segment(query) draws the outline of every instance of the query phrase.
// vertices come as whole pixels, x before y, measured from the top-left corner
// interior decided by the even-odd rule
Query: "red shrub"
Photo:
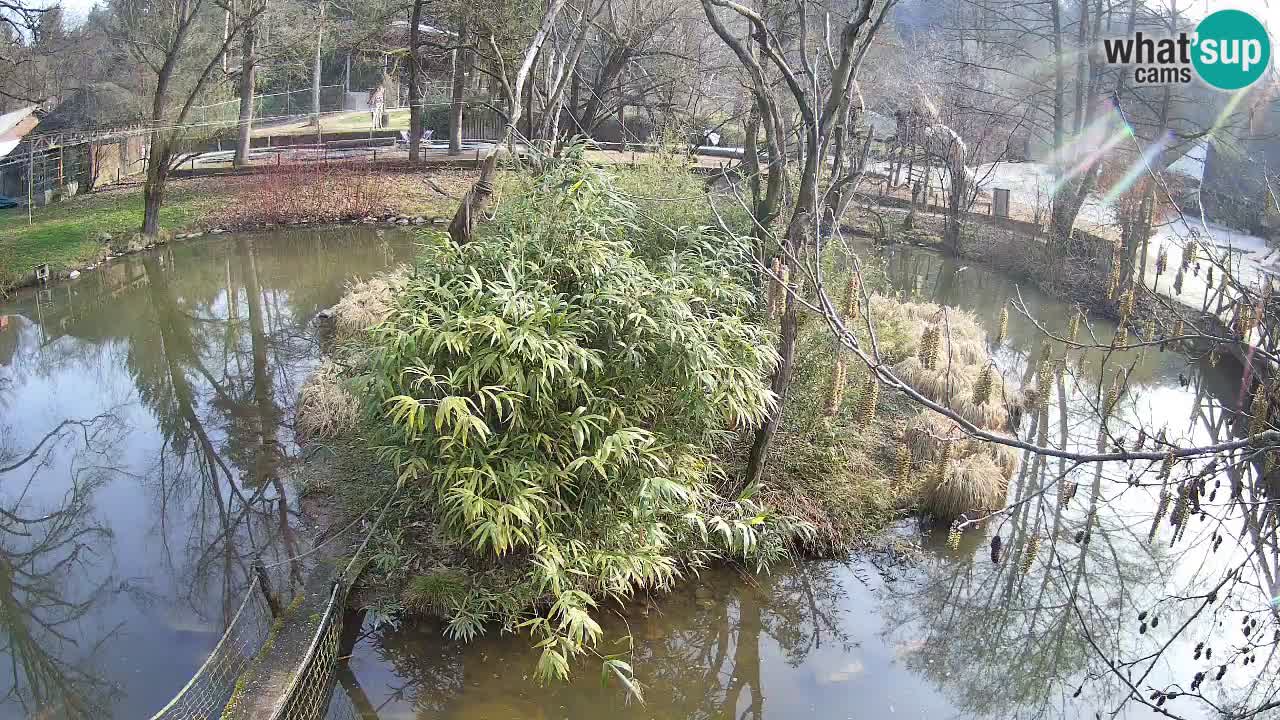
[[[258,174],[236,178],[235,189],[227,206],[213,213],[213,224],[235,227],[262,224],[283,224],[297,222],[340,222],[389,212],[395,207],[389,204],[385,184],[380,174],[368,166],[329,167],[314,165],[288,165]]]

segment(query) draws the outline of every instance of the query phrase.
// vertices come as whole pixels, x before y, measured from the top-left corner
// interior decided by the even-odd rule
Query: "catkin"
[[[948,534],[947,545],[950,550],[955,551],[959,549],[961,540],[962,532],[957,525],[953,524]]]
[[[851,272],[849,279],[846,285],[843,305],[842,309],[845,323],[851,325],[859,316],[859,300],[858,296],[860,291],[860,275],[856,272]]]
[[[1083,313],[1081,309],[1077,308],[1069,321],[1067,339],[1073,343],[1077,338]]]
[[[869,425],[875,418],[877,409],[879,390],[879,383],[878,378],[874,372],[870,372],[866,381],[860,401],[859,410],[860,419],[863,425]]]
[[[918,352],[918,357],[924,367],[931,369],[933,368],[937,358],[940,341],[940,333],[939,328],[935,325],[930,325],[922,335]]]
[[[1046,358],[1041,361],[1037,371],[1037,403],[1040,408],[1046,408],[1049,402],[1049,397],[1052,387],[1052,362]]]
[[[947,478],[948,468],[951,455],[951,445],[949,441],[944,441],[934,470],[935,475],[934,477],[935,485],[940,486],[944,484]]]
[[[897,446],[897,465],[896,480],[900,488],[904,487],[909,483],[912,469],[912,457],[909,449],[906,444],[905,439]]]
[[[1250,409],[1250,413],[1251,417],[1249,427],[1249,435],[1256,435],[1262,432],[1266,429],[1269,410],[1269,402],[1266,391],[1265,386],[1260,383],[1255,390]]]
[[[991,364],[987,363],[983,368],[980,373],[977,381],[974,386],[973,401],[975,405],[983,405],[989,401],[993,384],[993,370]]]
[[[1125,323],[1133,311],[1135,298],[1133,289],[1131,288],[1121,296],[1119,311],[1121,319],[1121,325]]]
[[[1063,486],[1059,496],[1060,505],[1065,508],[1074,497],[1078,489],[1078,486],[1076,482],[1067,480],[1063,484]]]
[[[832,373],[831,386],[825,409],[825,416],[834,417],[839,411],[842,405],[847,381],[847,364],[843,354],[837,349],[835,362]]]
[[[1007,306],[1002,307],[999,316],[997,334],[995,341],[996,346],[1002,343],[1008,336],[1008,330],[1009,314]]]
[[[1174,522],[1176,529],[1170,544],[1178,542],[1185,532],[1190,514],[1190,493],[1194,491],[1190,491],[1185,484],[1179,489],[1179,494],[1178,499],[1175,505],[1174,516]]]
[[[1157,477],[1158,480],[1165,481],[1170,477],[1176,461],[1176,457],[1171,447],[1166,453],[1160,470]]]
[[[775,314],[779,316],[785,311],[790,291],[789,278],[789,266],[784,263],[781,267],[780,279],[781,279],[779,291],[775,299],[777,304]]]
[[[1171,496],[1168,490],[1164,488],[1161,492],[1156,512],[1148,536],[1148,543],[1154,542],[1159,530],[1160,524],[1168,510]]]
[[[1039,535],[1032,535],[1029,539],[1026,544],[1021,562],[1021,571],[1024,575],[1029,572],[1037,556],[1040,542]]]
[[[1250,304],[1240,303],[1237,315],[1237,332],[1242,337],[1247,337],[1253,328],[1254,321],[1253,312],[1253,308]]]

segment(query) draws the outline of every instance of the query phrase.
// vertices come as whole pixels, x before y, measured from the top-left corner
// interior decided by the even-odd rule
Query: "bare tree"
[[[181,139],[188,130],[185,126],[192,108],[213,79],[224,54],[237,38],[245,25],[253,21],[260,10],[245,13],[229,28],[221,42],[208,40],[216,35],[201,32],[201,26],[218,22],[219,11],[227,7],[211,0],[116,0],[113,6],[117,23],[115,31],[141,65],[150,72],[151,94],[149,145],[143,191],[144,215],[141,231],[146,237],[158,233],[165,188]]]
[[[239,109],[237,127],[237,143],[233,163],[237,166],[247,165],[250,148],[255,110],[255,99],[257,72],[257,20],[244,24],[239,82]],[[267,0],[263,0],[261,12],[265,10]],[[253,8],[257,3],[250,3],[248,7]]]
[[[731,48],[749,74],[758,109],[764,119],[771,160],[770,175],[785,175],[786,167],[781,146],[783,136],[780,104],[763,72],[766,65],[778,73],[800,117],[800,152],[799,185],[783,236],[777,240],[784,262],[794,262],[817,237],[820,223],[819,175],[836,131],[845,116],[859,66],[894,0],[859,0],[847,15],[837,14],[832,7],[813,7],[804,2],[782,3],[799,24],[797,53],[789,59],[776,33],[760,12],[731,0],[702,0],[703,9],[716,34]],[[780,361],[771,383],[778,402],[769,419],[757,430],[749,458],[745,481],[748,486],[758,485],[763,477],[768,450],[779,426],[794,365],[798,306],[794,292],[788,290],[782,317],[779,345]],[[746,21],[756,52],[727,26],[720,15],[721,10]],[[824,28],[821,45],[815,42],[819,36],[810,34],[817,25]]]

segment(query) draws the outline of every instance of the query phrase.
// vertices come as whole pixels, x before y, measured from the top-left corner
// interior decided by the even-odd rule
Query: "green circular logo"
[[[1247,12],[1236,10],[1221,10],[1208,15],[1198,24],[1192,54],[1192,61],[1200,77],[1211,86],[1224,90],[1237,90],[1248,86],[1258,80],[1269,65],[1271,52],[1269,35],[1261,22]]]

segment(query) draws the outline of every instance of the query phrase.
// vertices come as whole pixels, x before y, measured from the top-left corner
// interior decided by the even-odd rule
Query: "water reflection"
[[[93,670],[103,646],[115,636],[119,628],[102,627],[89,637],[80,637],[81,622],[112,589],[110,576],[88,583],[77,582],[93,564],[110,556],[112,534],[93,514],[93,494],[107,478],[110,451],[118,437],[118,419],[106,414],[84,421],[67,419],[49,431],[31,448],[0,446],[0,603],[0,632],[3,636],[2,650],[8,665],[0,701],[23,710],[28,717],[77,717],[98,713],[109,707],[117,691]],[[64,451],[74,454],[78,460],[62,499],[48,504],[29,498],[32,483],[43,481],[40,471],[56,453]]]
[[[710,719],[789,717],[808,712],[819,717],[844,717],[857,711],[848,702],[848,692],[895,684],[892,670],[861,649],[876,637],[854,622],[872,596],[853,574],[874,575],[871,566],[851,567],[836,563],[810,563],[756,578],[725,570],[713,570],[669,596],[640,599],[624,608],[616,608],[604,624],[612,638],[631,632],[635,647],[616,646],[605,651],[627,651],[644,683],[645,705],[629,701],[616,683],[602,682],[595,667],[585,664],[570,684],[539,687],[530,675],[536,656],[521,638],[486,637],[469,646],[442,641],[439,627],[430,621],[370,634],[358,648],[352,663],[367,718],[587,718],[607,713],[618,718],[660,717]]]
[[[321,354],[310,319],[340,296],[344,282],[409,257],[409,236],[344,230],[248,236],[170,246],[159,252],[121,259],[71,284],[21,295],[0,310],[0,543],[0,656],[14,667],[14,681],[0,702],[0,717],[148,717],[181,687],[217,640],[244,593],[253,557],[275,565],[277,591],[300,586],[305,569],[292,558],[305,550],[304,517],[289,479],[297,454],[289,425],[296,391]],[[96,417],[92,432],[67,420]]]

